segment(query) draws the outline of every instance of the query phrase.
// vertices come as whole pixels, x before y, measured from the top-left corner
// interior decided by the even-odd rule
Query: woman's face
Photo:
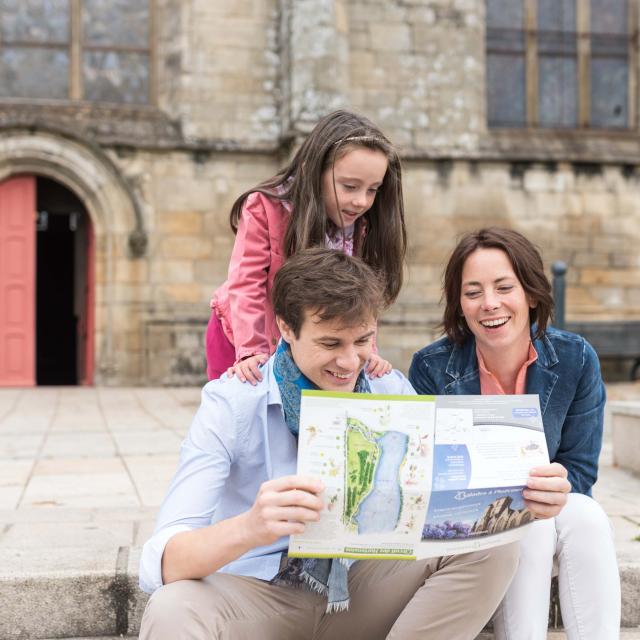
[[[388,164],[386,156],[382,151],[363,147],[353,147],[335,161],[333,165],[325,170],[322,179],[322,193],[325,210],[328,217],[337,227],[348,227],[371,208],[379,188],[382,184],[386,173]]]
[[[530,330],[529,309],[533,307],[514,271],[511,263],[506,253],[499,249],[489,248],[479,248],[469,255],[463,266],[460,303],[462,312],[481,352],[501,351],[529,343],[530,338]]]

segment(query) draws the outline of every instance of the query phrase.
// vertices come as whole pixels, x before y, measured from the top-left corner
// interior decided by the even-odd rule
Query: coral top
[[[480,352],[476,345],[476,352],[479,368],[479,373],[481,392],[482,395],[507,395],[498,379],[486,368],[486,366]],[[528,367],[537,360],[538,355],[532,343],[530,343],[527,361],[521,366],[516,377],[514,395],[526,394],[526,375]]]

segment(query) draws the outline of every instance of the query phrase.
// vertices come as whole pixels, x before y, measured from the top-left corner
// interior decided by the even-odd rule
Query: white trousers
[[[557,561],[560,605],[567,640],[615,640],[619,638],[621,604],[620,583],[611,524],[601,506],[589,496],[572,493],[560,514],[552,519],[535,521],[521,543],[520,563],[517,573],[493,619],[495,639],[500,640],[543,640],[547,638],[550,589],[554,556]]]

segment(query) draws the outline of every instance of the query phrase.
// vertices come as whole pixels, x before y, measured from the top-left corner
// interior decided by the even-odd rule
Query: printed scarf
[[[285,568],[272,579],[273,584],[302,587],[314,590],[327,597],[327,613],[337,612],[347,610],[349,605],[348,571],[354,560],[339,558],[320,559],[308,558],[288,558]],[[318,389],[315,385],[302,373],[294,361],[288,343],[281,339],[276,351],[273,370],[281,394],[285,420],[290,431],[297,439],[299,432],[301,393],[302,389]],[[354,391],[360,393],[370,393],[370,387],[363,370],[359,374]]]

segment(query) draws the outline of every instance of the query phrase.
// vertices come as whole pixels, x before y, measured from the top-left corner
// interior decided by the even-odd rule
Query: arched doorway
[[[139,355],[123,347],[134,341],[140,330],[142,302],[132,311],[129,300],[146,300],[143,283],[139,293],[137,275],[146,251],[147,239],[145,218],[148,205],[122,173],[121,169],[100,147],[77,136],[71,131],[58,132],[0,124],[0,184],[23,176],[34,177],[34,199],[36,186],[35,177],[47,177],[72,192],[83,204],[89,216],[94,259],[87,262],[87,277],[92,278],[96,286],[90,287],[95,305],[88,307],[94,330],[87,333],[86,359],[87,365],[83,379],[79,373],[78,383],[90,383],[93,370],[93,384],[132,384],[139,379]],[[5,382],[0,376],[0,386],[23,384]],[[15,348],[13,353],[24,354],[25,349]],[[32,207],[31,221],[35,219],[35,203]],[[29,384],[35,384],[35,371]],[[35,355],[28,360],[35,363]]]
[[[31,175],[19,175],[0,182],[0,310],[0,386],[11,386],[92,384],[94,355],[94,235],[90,218],[81,200],[69,189],[53,179]]]
[[[36,183],[37,220],[36,271],[36,384],[91,384],[93,375],[93,338],[93,231],[89,216],[83,204],[74,193],[54,180],[38,177]]]

